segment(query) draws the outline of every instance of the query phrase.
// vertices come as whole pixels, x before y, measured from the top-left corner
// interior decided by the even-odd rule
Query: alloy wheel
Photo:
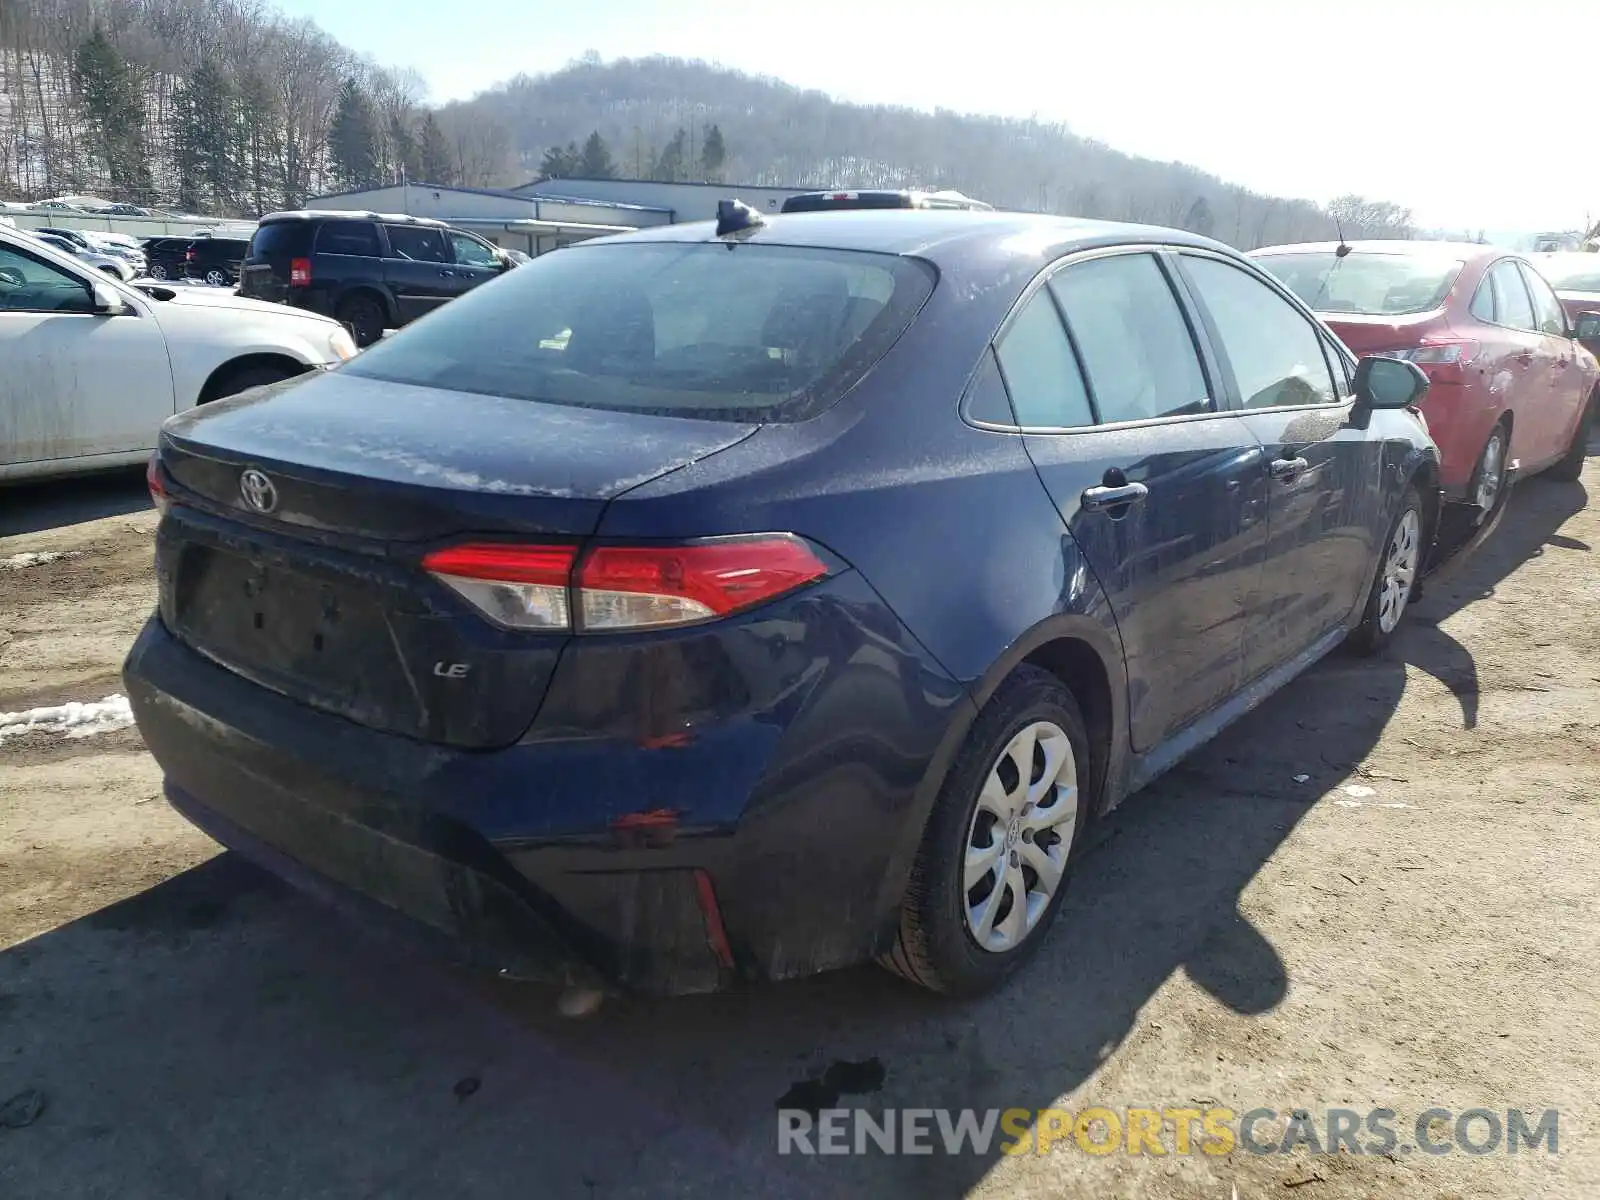
[[[205,281],[212,286],[224,286],[227,282],[227,277],[225,273],[219,269],[210,269],[205,276]]]
[[[969,828],[962,879],[962,902],[968,930],[979,947],[994,954],[1016,949],[1034,929],[1061,885],[1078,818],[1079,796],[1075,757],[1067,732],[1051,721],[1035,721],[1016,733],[986,775]]]
[[[1503,434],[1498,428],[1491,436],[1485,447],[1479,468],[1474,499],[1479,509],[1486,513],[1492,509],[1498,497],[1503,478],[1504,458],[1504,441]]]
[[[1416,508],[1408,508],[1399,519],[1391,536],[1385,555],[1378,613],[1378,628],[1385,634],[1393,631],[1402,617],[1411,595],[1416,574],[1420,548],[1420,520]]]

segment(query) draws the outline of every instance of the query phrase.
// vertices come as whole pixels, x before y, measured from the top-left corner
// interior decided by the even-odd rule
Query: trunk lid
[[[292,261],[296,258],[309,258],[312,252],[313,225],[308,221],[297,218],[262,223],[257,229],[245,254],[239,273],[239,290],[242,295],[264,301],[280,303],[286,300],[289,290]]]
[[[1442,310],[1419,314],[1402,316],[1373,316],[1322,311],[1317,315],[1327,324],[1352,352],[1359,356],[1415,347],[1424,337],[1446,333],[1448,326]]]
[[[533,720],[568,634],[507,630],[492,624],[419,566],[424,551],[459,537],[577,542],[593,532],[607,503],[617,494],[744,440],[757,426],[576,409],[330,374],[248,392],[173,418],[163,430],[160,453],[173,504],[158,537],[157,569],[164,622],[180,639],[221,666],[286,696],[377,729],[457,747],[488,748],[515,741]],[[246,471],[260,472],[271,488],[264,504],[261,487],[242,484]]]

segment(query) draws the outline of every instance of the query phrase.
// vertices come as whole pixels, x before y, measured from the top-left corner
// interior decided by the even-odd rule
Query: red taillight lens
[[[1479,343],[1463,340],[1428,342],[1415,347],[1387,352],[1387,356],[1405,359],[1421,365],[1465,365],[1473,361],[1480,353]]]
[[[610,631],[668,627],[702,622],[752,607],[827,575],[829,568],[802,539],[785,534],[730,538],[678,546],[597,546],[579,561],[575,547],[472,544],[435,551],[424,558],[422,566],[499,625],[517,629]]]
[[[289,284],[293,287],[300,287],[309,286],[312,280],[312,262],[310,258],[295,258],[291,260]]]
[[[185,259],[190,262],[195,261],[197,257],[197,253],[193,249],[185,251]]]
[[[154,505],[158,512],[164,515],[170,506],[170,500],[164,484],[158,454],[153,454],[148,462],[146,476],[148,489]]]
[[[763,602],[826,575],[828,569],[802,540],[788,535],[772,535],[669,547],[597,547],[583,559],[578,576],[581,621],[585,629],[622,629],[684,624],[722,616]]]

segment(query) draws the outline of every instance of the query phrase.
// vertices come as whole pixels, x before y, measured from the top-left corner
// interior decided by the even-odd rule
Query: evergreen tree
[[[540,173],[548,178],[571,178],[580,176],[582,171],[583,153],[574,142],[569,142],[566,147],[554,146],[547,149],[541,162]]]
[[[590,133],[582,148],[578,169],[579,177],[593,179],[609,179],[615,177],[615,169],[610,150],[597,130]]]
[[[680,127],[656,160],[653,175],[660,181],[673,182],[682,181],[687,177],[686,168],[686,151],[687,131]]]
[[[712,124],[706,131],[700,162],[703,179],[708,182],[720,182],[722,170],[726,160],[726,148],[723,136],[717,124]]]
[[[438,184],[449,185],[456,183],[456,172],[448,141],[431,110],[423,119],[417,139],[418,172],[416,177],[421,181]]]
[[[378,186],[381,182],[378,166],[378,125],[373,105],[354,77],[345,79],[328,135],[328,144],[336,177],[345,188],[356,189]]]
[[[276,207],[282,192],[279,166],[282,147],[282,128],[277,101],[264,74],[251,69],[241,78],[238,90],[238,107],[242,128],[240,150],[240,188],[245,200],[245,206],[257,217]]]
[[[390,119],[389,142],[392,149],[394,172],[403,179],[414,182],[422,179],[420,148],[415,134],[408,122],[399,116]]]
[[[144,98],[134,71],[96,24],[90,37],[79,46],[73,61],[73,81],[97,151],[106,168],[106,178],[116,200],[149,202],[153,188],[143,135]]]

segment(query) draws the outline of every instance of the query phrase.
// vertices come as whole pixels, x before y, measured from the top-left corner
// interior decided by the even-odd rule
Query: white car
[[[162,422],[175,413],[261,385],[339,364],[357,353],[349,334],[332,319],[285,306],[249,300],[215,289],[127,285],[35,239],[0,228],[0,483],[141,463],[153,451]]]

